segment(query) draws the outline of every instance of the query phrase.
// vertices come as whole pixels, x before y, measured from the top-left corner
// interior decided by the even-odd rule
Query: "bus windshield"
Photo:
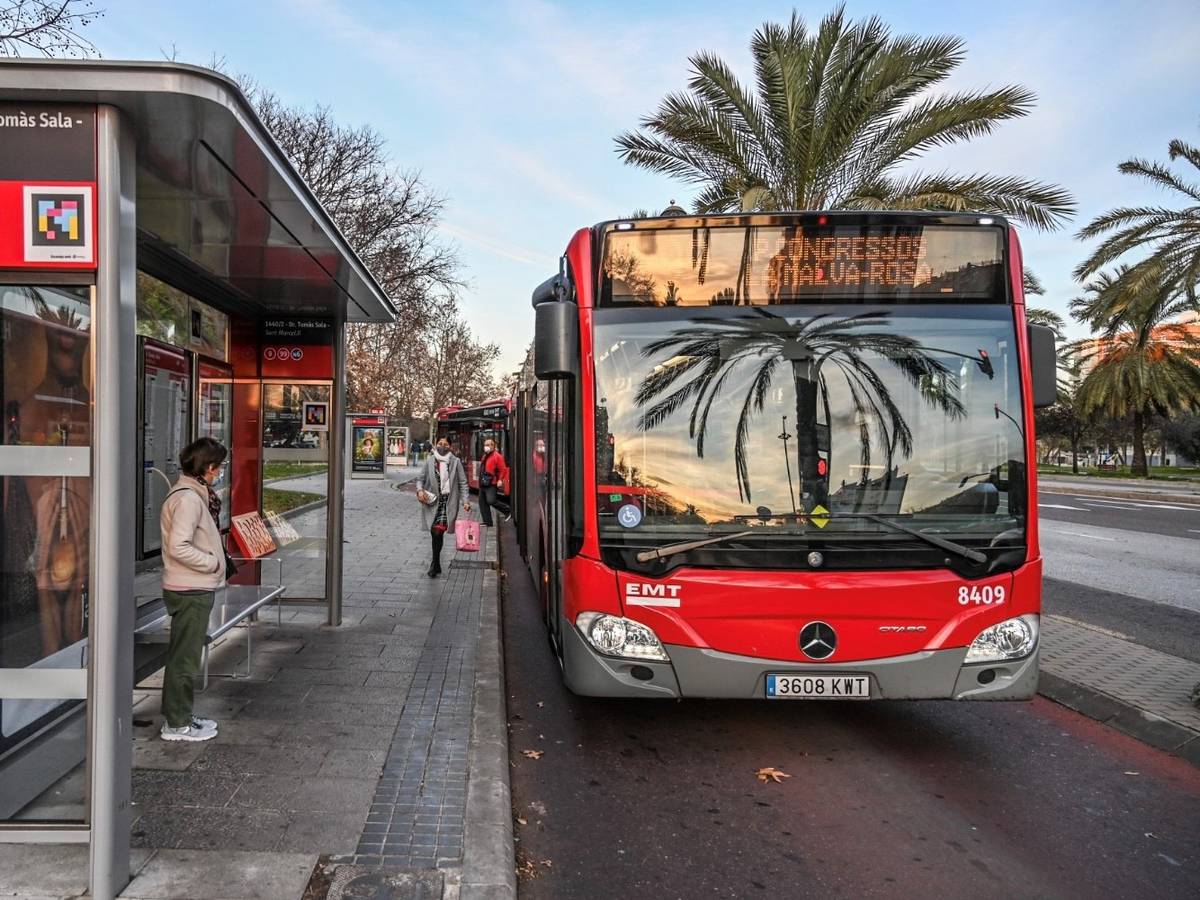
[[[1024,542],[1024,440],[1013,310],[1008,304],[910,304],[881,306],[792,305],[714,308],[693,312],[665,309],[602,309],[595,314],[597,490],[601,544],[647,546],[747,529],[764,538],[803,534],[835,541],[840,534],[889,533],[874,517],[883,516],[975,546],[989,546],[999,537]]]

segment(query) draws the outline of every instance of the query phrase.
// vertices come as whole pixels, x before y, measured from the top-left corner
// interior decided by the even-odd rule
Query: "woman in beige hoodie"
[[[170,639],[162,691],[163,728],[160,735],[167,741],[205,741],[217,736],[216,722],[195,716],[192,711],[194,695],[193,679],[199,672],[208,622],[218,588],[225,584],[227,561],[219,530],[220,501],[212,486],[223,470],[228,450],[216,440],[205,436],[188,445],[180,455],[181,476],[164,501],[161,516],[164,603],[171,618]]]

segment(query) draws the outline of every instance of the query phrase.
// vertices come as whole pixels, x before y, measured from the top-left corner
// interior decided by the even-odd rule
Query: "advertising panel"
[[[405,426],[387,426],[387,437],[386,465],[390,468],[404,466],[407,458],[409,443],[409,428]]]
[[[94,269],[96,262],[96,222],[95,107],[90,106],[0,103],[0,268],[71,269]]]
[[[39,668],[82,668],[90,611],[90,532],[92,486],[87,464],[92,438],[92,367],[91,288],[84,287],[0,284],[0,402],[5,413],[0,442],[5,452],[0,463],[0,669]],[[44,716],[59,707],[59,701],[7,697],[0,699],[0,753],[5,752]],[[62,460],[61,467],[46,465],[55,458]],[[33,464],[41,474],[27,474]]]
[[[352,456],[351,465],[353,473],[384,474],[385,427],[382,421],[377,419],[354,419],[352,426]]]

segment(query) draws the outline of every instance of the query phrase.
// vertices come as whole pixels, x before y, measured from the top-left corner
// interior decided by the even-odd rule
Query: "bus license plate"
[[[767,674],[766,679],[766,698],[771,699],[870,699],[870,676],[859,675]]]

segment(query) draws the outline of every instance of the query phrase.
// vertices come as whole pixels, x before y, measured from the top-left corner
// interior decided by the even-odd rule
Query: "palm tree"
[[[751,502],[751,488],[746,449],[752,418],[763,409],[774,378],[781,369],[790,373],[795,390],[797,455],[800,491],[809,508],[828,502],[827,489],[818,471],[818,395],[828,393],[825,372],[835,370],[845,379],[859,423],[862,470],[865,479],[871,463],[870,429],[873,424],[886,456],[887,473],[897,448],[907,457],[912,451],[912,433],[885,382],[862,355],[872,352],[888,360],[929,404],[956,418],[966,414],[956,395],[957,376],[912,338],[888,330],[889,313],[860,313],[837,319],[821,313],[800,321],[777,315],[757,306],[747,314],[734,317],[699,317],[642,348],[646,358],[669,354],[674,364],[657,367],[640,384],[635,400],[644,411],[639,425],[645,430],[652,430],[690,402],[689,435],[695,440],[697,456],[703,458],[709,417],[733,375],[749,365],[753,373],[747,393],[741,398],[734,448],[735,470],[740,499]]]
[[[1117,207],[1097,217],[1077,234],[1081,240],[1107,236],[1074,273],[1078,281],[1094,278],[1099,289],[1090,319],[1101,323],[1111,334],[1122,328],[1139,329],[1147,320],[1162,320],[1161,309],[1180,295],[1186,296],[1194,309],[1200,302],[1196,294],[1200,281],[1200,185],[1188,181],[1160,163],[1134,158],[1117,166],[1121,173],[1135,175],[1178,195],[1184,206],[1178,209],[1161,206]],[[1167,145],[1170,161],[1182,160],[1200,170],[1200,150],[1176,138]],[[1139,262],[1119,268],[1114,275],[1102,280],[1102,270],[1133,253],[1149,251]],[[1140,305],[1130,300],[1142,299]]]
[[[1052,310],[1039,307],[1026,307],[1026,323],[1046,326],[1054,332],[1057,343],[1061,345],[1065,340],[1065,321],[1062,315]],[[1036,274],[1026,266],[1023,270],[1023,292],[1027,301],[1030,296],[1044,296],[1045,288]]]
[[[1114,420],[1132,416],[1133,426],[1132,475],[1148,475],[1145,447],[1146,419],[1152,415],[1169,416],[1175,413],[1200,409],[1200,345],[1183,324],[1166,322],[1191,306],[1188,300],[1178,300],[1159,307],[1155,318],[1148,318],[1141,328],[1082,342],[1080,357],[1084,369],[1090,369],[1078,387],[1078,404],[1086,416],[1100,411]]]
[[[702,188],[693,206],[699,214],[743,210],[816,209],[873,209],[974,210],[1004,214],[1040,229],[1053,229],[1075,211],[1070,193],[1057,186],[1012,176],[899,171],[929,149],[989,134],[1003,121],[1026,116],[1036,99],[1030,90],[1014,85],[995,90],[932,94],[965,58],[964,42],[953,36],[893,36],[878,17],[851,23],[840,6],[812,32],[795,12],[787,25],[765,23],[751,40],[756,82],[752,89],[740,83],[726,63],[707,51],[691,56],[690,93],[668,94],[655,114],[642,119],[642,131],[623,133],[615,139],[621,156],[628,163],[685,180]]]

